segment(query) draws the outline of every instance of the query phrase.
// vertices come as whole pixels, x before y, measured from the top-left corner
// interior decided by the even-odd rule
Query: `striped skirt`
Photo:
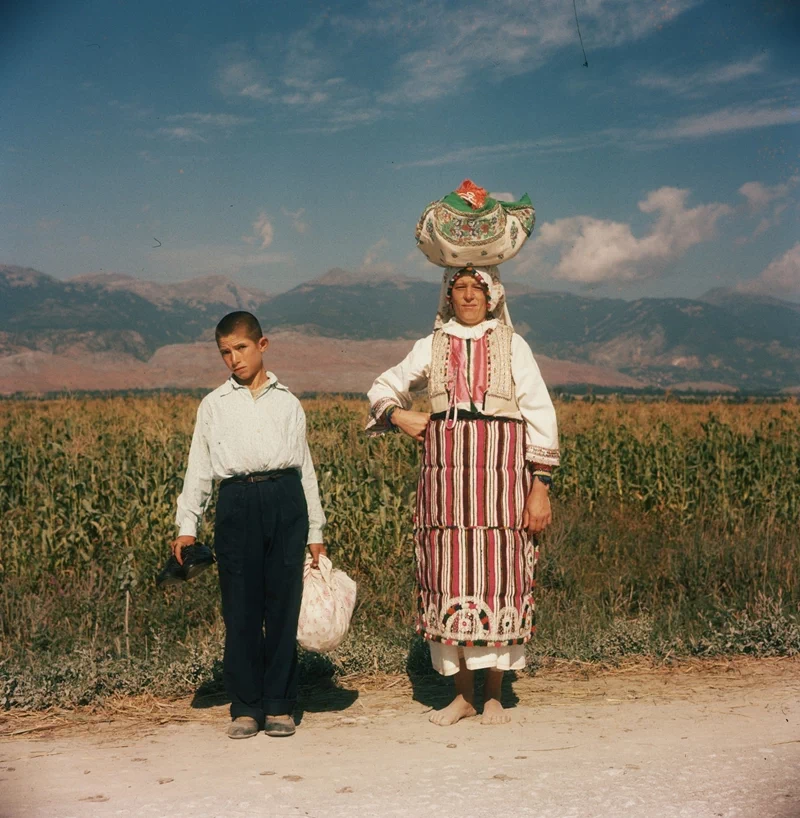
[[[415,551],[418,588],[417,631],[426,639],[464,647],[496,647],[523,644],[530,639],[534,628],[534,585],[537,554],[535,543],[522,528],[522,516],[530,482],[525,466],[525,430],[523,422],[506,419],[479,419],[457,420],[451,429],[444,420],[431,420],[427,427],[415,515]]]

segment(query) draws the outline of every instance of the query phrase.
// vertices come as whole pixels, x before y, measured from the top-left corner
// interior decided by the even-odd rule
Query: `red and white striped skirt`
[[[427,639],[464,647],[499,647],[529,642],[534,629],[534,587],[537,552],[535,543],[522,528],[522,515],[531,480],[525,467],[525,430],[523,422],[506,419],[459,419],[449,429],[446,420],[431,420],[427,428],[415,512],[415,549],[418,592],[417,632]]]

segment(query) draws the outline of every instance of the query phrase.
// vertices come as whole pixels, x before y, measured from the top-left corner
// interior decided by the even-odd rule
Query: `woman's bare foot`
[[[511,718],[507,711],[502,707],[501,703],[498,699],[490,698],[485,701],[481,724],[490,725],[506,724],[510,722]]]
[[[478,715],[472,703],[467,700],[463,695],[459,694],[448,706],[441,710],[431,714],[429,718],[430,722],[439,726],[450,726],[455,724],[462,719]]]

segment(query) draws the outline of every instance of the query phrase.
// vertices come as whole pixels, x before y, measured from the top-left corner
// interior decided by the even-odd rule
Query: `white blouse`
[[[559,451],[557,423],[554,407],[530,347],[522,337],[514,333],[511,344],[511,368],[519,412],[495,412],[497,416],[511,417],[525,421],[527,437],[526,459],[540,464],[559,465]],[[374,415],[378,419],[391,404],[408,410],[412,403],[412,392],[418,392],[427,388],[432,356],[433,333],[417,342],[403,361],[381,374],[374,382],[367,395]],[[464,339],[477,340],[497,325],[497,319],[492,319],[472,327],[464,326],[452,319],[441,328],[448,334]],[[458,403],[457,409],[469,410],[469,403]],[[492,417],[492,410],[482,407],[480,412]]]

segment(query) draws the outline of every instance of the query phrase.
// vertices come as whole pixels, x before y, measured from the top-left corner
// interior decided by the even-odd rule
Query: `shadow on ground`
[[[339,687],[334,680],[335,666],[326,655],[304,652],[299,655],[300,686],[297,706],[294,712],[295,723],[300,724],[305,713],[345,711],[359,698],[358,691]],[[224,706],[230,704],[230,698],[224,690],[221,662],[215,662],[211,678],[204,680],[196,690],[191,703],[191,708],[202,709]]]

